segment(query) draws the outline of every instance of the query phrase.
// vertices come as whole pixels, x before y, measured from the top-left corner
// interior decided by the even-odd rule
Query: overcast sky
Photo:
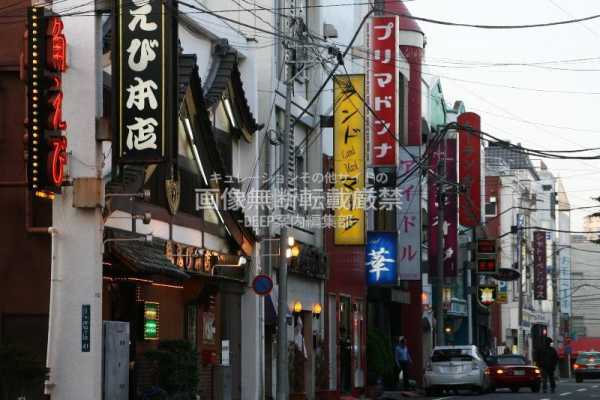
[[[533,148],[547,150],[575,149],[600,146],[600,18],[589,22],[562,26],[517,30],[488,30],[450,27],[419,22],[427,37],[426,55],[429,72],[441,76],[445,99],[452,105],[455,99],[464,101],[467,110],[479,113],[482,117],[482,130],[501,138]],[[414,0],[407,3],[412,15],[451,21],[495,25],[509,25],[538,23],[577,18],[600,13],[600,0],[505,0],[501,2],[474,0]],[[600,195],[600,161],[547,160],[547,165],[558,176],[562,177],[572,207],[600,204],[589,198]],[[555,63],[532,66],[475,66],[480,63],[530,63],[579,59],[594,58],[594,60]],[[572,230],[582,229],[582,219],[590,210],[572,211]],[[496,85],[540,90],[578,92],[573,94],[501,88]]]

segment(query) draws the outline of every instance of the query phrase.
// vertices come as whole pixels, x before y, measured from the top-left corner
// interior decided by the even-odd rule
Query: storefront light
[[[300,253],[300,250],[298,246],[295,246],[291,248],[291,256],[294,257],[298,257]]]
[[[289,247],[293,247],[295,244],[295,238],[292,236],[288,236],[287,240],[288,244]]]
[[[316,318],[318,318],[320,315],[322,311],[322,308],[321,304],[318,303],[313,306],[313,313]]]
[[[302,304],[298,301],[297,300],[294,304],[294,305],[293,309],[295,313],[300,313],[302,310]]]

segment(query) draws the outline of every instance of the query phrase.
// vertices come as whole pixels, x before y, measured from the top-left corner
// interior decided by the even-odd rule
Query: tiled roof
[[[230,84],[234,92],[233,104],[242,120],[241,122],[247,130],[253,133],[262,127],[257,123],[250,109],[246,96],[240,72],[238,66],[238,57],[234,50],[230,48],[228,44],[224,43],[215,46],[213,61],[212,65],[204,86],[204,93],[207,107],[210,108],[216,105],[220,100]]]
[[[127,241],[112,241],[107,243],[109,254],[133,272],[140,275],[160,275],[180,281],[187,280],[190,276],[172,264],[165,256],[165,249],[166,241],[158,238],[153,238],[152,242],[125,240]],[[125,239],[134,239],[142,236],[139,234],[112,228],[106,228],[105,231],[107,238]]]

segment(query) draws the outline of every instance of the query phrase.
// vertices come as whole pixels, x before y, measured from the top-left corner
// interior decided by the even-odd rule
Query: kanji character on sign
[[[127,125],[128,134],[127,135],[126,145],[129,150],[136,149],[134,150],[156,149],[157,147],[156,140],[157,136],[155,132],[155,127],[159,125],[155,118],[143,118],[135,117],[136,123]]]
[[[136,85],[131,85],[126,89],[129,93],[129,95],[125,106],[130,109],[134,106],[140,111],[145,110],[146,101],[147,99],[151,109],[155,110],[159,106],[153,90],[158,90],[158,85],[152,80],[145,81],[139,77],[135,77]]]
[[[382,273],[390,271],[390,269],[386,267],[386,263],[392,263],[396,261],[391,258],[386,258],[386,255],[390,254],[388,250],[382,247],[378,250],[372,250],[368,255],[369,260],[366,264],[369,268],[369,273],[375,274],[375,280],[379,281]]]

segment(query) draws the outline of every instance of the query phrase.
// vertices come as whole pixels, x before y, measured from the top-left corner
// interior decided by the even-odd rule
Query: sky
[[[595,147],[600,147],[600,44],[600,18],[589,22],[552,27],[517,30],[488,30],[451,27],[422,22],[418,22],[426,35],[426,63],[430,73],[440,76],[446,101],[451,105],[457,100],[463,100],[468,111],[478,112],[482,118],[482,130],[500,138],[532,148],[543,150],[568,150]],[[505,0],[501,2],[474,0],[413,0],[406,3],[414,16],[457,22],[496,25],[513,25],[539,23],[578,18],[600,13],[600,0]],[[600,205],[590,198],[600,196],[600,160],[546,160],[546,164],[555,175],[561,177],[572,207]],[[571,214],[571,226],[573,230],[581,230],[584,216],[596,210],[574,210]],[[480,66],[491,63],[540,63],[546,63],[533,66]],[[589,59],[584,61],[568,61],[575,59]],[[600,154],[599,150],[586,155]]]

